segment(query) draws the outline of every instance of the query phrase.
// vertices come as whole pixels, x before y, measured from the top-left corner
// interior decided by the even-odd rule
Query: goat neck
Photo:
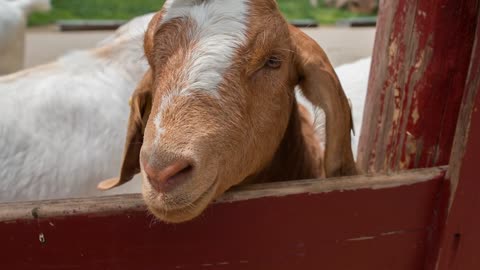
[[[324,173],[322,169],[322,150],[319,143],[319,139],[311,120],[308,111],[301,105],[297,105],[295,101],[293,108],[292,106],[289,122],[283,138],[270,164],[263,170],[259,173],[246,179],[242,184],[247,184],[277,181],[285,181],[303,179],[310,179],[324,177]]]

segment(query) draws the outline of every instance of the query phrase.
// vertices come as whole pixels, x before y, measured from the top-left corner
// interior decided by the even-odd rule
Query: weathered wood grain
[[[455,130],[469,66],[476,26],[478,0],[400,0],[396,1],[381,1],[372,67],[366,106],[358,158],[361,169],[367,172],[385,172],[445,165],[449,162]]]
[[[472,55],[470,68],[466,86],[466,92],[462,102],[462,107],[459,119],[448,175],[451,185],[451,193],[444,196],[446,217],[441,224],[439,232],[440,242],[434,249],[436,253],[431,257],[427,269],[444,270],[473,270],[480,269],[480,258],[478,254],[480,242],[480,217],[479,213],[480,205],[480,180],[478,170],[480,163],[480,26],[480,16],[477,20],[477,27],[474,50]],[[476,8],[480,15],[480,6]]]
[[[306,180],[260,184],[244,186],[236,188],[217,199],[217,203],[228,203],[262,198],[287,196],[291,195],[328,193],[336,191],[352,191],[366,189],[383,189],[416,184],[440,177],[445,174],[447,167],[433,168],[407,171],[401,174],[361,176],[315,180]],[[29,220],[41,218],[48,218],[72,216],[83,214],[86,215],[104,215],[121,213],[124,211],[147,211],[140,194],[134,194],[132,195],[122,195],[80,199],[9,203],[0,204],[0,222],[8,222],[14,220]]]

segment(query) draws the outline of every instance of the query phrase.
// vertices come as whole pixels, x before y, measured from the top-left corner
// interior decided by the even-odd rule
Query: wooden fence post
[[[471,56],[477,21],[479,0],[404,0],[388,1],[380,1],[380,11],[368,93],[364,116],[362,134],[360,140],[358,163],[361,170],[372,173],[396,171],[406,169],[448,165],[458,116]]]
[[[480,216],[478,212],[480,205],[480,183],[478,175],[478,167],[480,163],[480,16],[477,27],[475,45],[471,60],[471,63],[461,110],[448,172],[449,184],[449,192],[443,197],[445,209],[439,209],[445,212],[445,219],[439,222],[437,236],[433,237],[440,239],[439,243],[433,243],[432,253],[427,260],[426,270],[475,270],[480,269],[480,259],[478,252],[480,241]]]

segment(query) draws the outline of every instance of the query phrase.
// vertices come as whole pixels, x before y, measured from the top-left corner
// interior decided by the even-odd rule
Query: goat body
[[[147,67],[142,55],[141,41],[143,37],[145,25],[152,16],[148,15],[137,19],[119,29],[117,33],[103,41],[98,48],[70,53],[54,62],[6,76],[0,78],[0,169],[0,201],[11,201],[93,196],[102,194],[96,189],[96,184],[100,179],[113,176],[118,171],[121,160],[124,131],[128,117],[128,99]],[[140,192],[140,185],[136,184],[114,193]]]

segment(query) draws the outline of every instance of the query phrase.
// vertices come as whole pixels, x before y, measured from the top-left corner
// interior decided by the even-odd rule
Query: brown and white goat
[[[324,52],[316,42],[299,30],[287,24],[274,0],[168,0],[163,8],[151,21],[145,36],[144,48],[150,67],[133,95],[121,177],[104,181],[99,185],[99,189],[110,189],[128,181],[140,171],[143,176],[143,198],[154,216],[167,222],[183,222],[198,216],[210,202],[233,186],[242,183],[256,183],[271,180],[280,181],[356,174],[350,139],[352,122],[349,105],[338,79]],[[295,86],[300,86],[303,93],[310,102],[324,110],[326,117],[326,139],[325,152],[321,148],[308,114],[295,100]]]

